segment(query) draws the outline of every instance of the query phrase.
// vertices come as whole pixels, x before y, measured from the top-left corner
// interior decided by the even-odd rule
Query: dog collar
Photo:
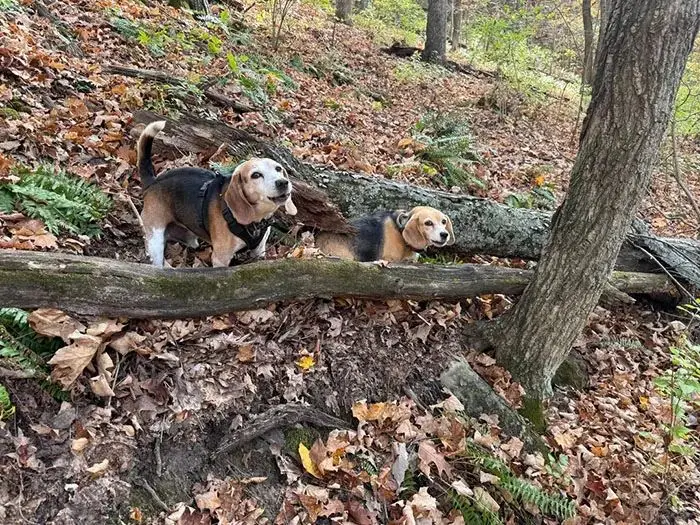
[[[221,199],[222,214],[227,223],[229,229],[231,233],[242,240],[245,244],[245,249],[252,250],[258,247],[263,239],[268,228],[271,225],[272,221],[268,219],[246,225],[241,225],[235,218],[231,210],[225,200]],[[202,184],[199,191],[200,204],[198,218],[199,227],[209,234],[208,213],[208,205],[214,194],[221,194],[224,186],[231,178],[217,173],[215,177]]]

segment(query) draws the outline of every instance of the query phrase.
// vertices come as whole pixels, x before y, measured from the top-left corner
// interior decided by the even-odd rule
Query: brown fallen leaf
[[[214,490],[201,494],[195,496],[195,500],[197,507],[201,510],[208,510],[212,511],[221,507],[221,501],[218,495],[218,491]]]
[[[109,346],[120,354],[125,355],[130,352],[134,351],[142,355],[147,355],[151,353],[149,349],[142,346],[142,343],[146,340],[146,336],[143,336],[135,332],[126,332],[115,337],[110,341]]]
[[[108,381],[103,374],[97,376],[90,379],[90,387],[93,393],[98,396],[103,397],[112,397],[115,395]]]
[[[77,335],[86,328],[84,325],[78,321],[72,318],[60,310],[47,308],[42,308],[34,311],[30,314],[28,319],[30,325],[34,331],[41,335],[49,337],[59,337],[67,343],[70,343],[70,336],[74,334]]]
[[[238,352],[236,356],[237,360],[242,363],[251,362],[255,360],[256,356],[256,352],[255,347],[251,344],[245,344],[238,347]]]
[[[92,359],[103,343],[100,338],[88,335],[81,335],[70,345],[62,348],[58,350],[48,363],[52,366],[51,377],[52,381],[59,383],[63,388],[69,388],[75,381],[90,363]]]
[[[109,467],[109,459],[105,458],[102,462],[94,464],[86,469],[89,473],[96,477],[101,475],[105,473]]]
[[[88,444],[89,442],[88,438],[78,438],[73,440],[71,444],[71,450],[74,452],[78,453],[83,451]]]
[[[426,440],[420,443],[418,451],[418,455],[420,460],[419,465],[419,469],[430,479],[430,465],[434,464],[436,467],[440,476],[444,473],[449,476],[451,472],[451,468],[444,456],[436,450],[432,442]]]

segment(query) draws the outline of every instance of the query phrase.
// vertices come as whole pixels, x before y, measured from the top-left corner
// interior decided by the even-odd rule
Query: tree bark
[[[190,7],[193,11],[207,15],[211,14],[210,6],[208,0],[187,0]]]
[[[461,33],[462,29],[462,9],[461,0],[453,0],[452,27],[451,43],[453,50],[458,50],[460,46]]]
[[[594,42],[593,23],[591,11],[591,0],[582,0],[582,13],[584,33],[584,46],[583,69],[582,79],[585,84],[590,85],[592,84],[594,73],[593,64],[594,66]]]
[[[353,0],[336,0],[336,8],[335,15],[337,19],[343,23],[348,25],[352,25],[352,16]]]
[[[157,269],[149,265],[55,253],[46,253],[0,250],[0,306],[24,308],[51,307],[82,315],[126,316],[132,318],[176,318],[206,316],[261,307],[273,302],[324,297],[353,297],[383,299],[436,299],[457,300],[478,295],[498,293],[512,295],[521,293],[532,276],[530,271],[486,265],[391,265],[385,268],[377,264],[329,259],[286,259],[246,264],[232,268],[214,269]],[[672,296],[678,292],[663,275],[632,275],[621,272],[613,281],[623,293],[626,289],[639,293],[643,290]],[[609,299],[616,300],[615,294],[610,294]]]
[[[554,222],[551,237],[544,249],[535,275],[518,304],[503,319],[497,335],[497,358],[525,388],[530,399],[539,401],[551,395],[551,379],[584,326],[606,283],[637,209],[648,187],[660,144],[668,124],[678,86],[700,22],[700,0],[639,0],[632,2],[613,0],[594,83],[592,98],[583,127],[579,151],[572,173],[569,191]]]
[[[448,7],[447,0],[430,0],[428,7],[426,31],[426,43],[421,57],[423,61],[441,63],[445,62],[446,54],[447,22]]]
[[[612,0],[599,0],[599,28],[594,64],[594,71],[597,70],[597,63],[599,59],[600,52],[605,34],[605,30],[609,17],[609,13]]]
[[[271,157],[283,165],[294,175],[294,198],[300,213],[295,218],[307,226],[342,233],[350,231],[349,226],[342,216],[355,217],[383,209],[390,210],[422,205],[432,206],[443,210],[453,221],[456,236],[455,251],[465,254],[477,253],[534,260],[539,258],[550,228],[551,213],[505,206],[490,200],[432,190],[381,178],[319,168],[300,162],[285,148],[263,142],[249,134],[214,121],[207,121],[187,116],[176,122],[151,112],[139,111],[134,114],[134,122],[143,124],[158,120],[167,120],[167,127],[154,141],[154,152],[174,158],[180,157],[184,152],[198,154],[216,151],[223,143],[228,145],[227,152],[236,159],[245,159],[251,156]],[[642,221],[637,221],[618,257],[616,268],[620,270],[641,272],[660,271],[659,265],[663,264],[675,275],[700,288],[700,242],[689,239],[659,238],[650,233]]]

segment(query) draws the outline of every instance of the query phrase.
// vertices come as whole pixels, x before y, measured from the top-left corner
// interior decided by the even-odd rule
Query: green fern
[[[50,370],[46,363],[55,352],[64,343],[58,338],[49,338],[38,335],[29,325],[28,312],[15,308],[1,308],[0,313],[0,358],[8,367],[28,373],[40,381],[41,387],[57,400],[68,400],[68,394],[57,385],[48,380]]]
[[[428,113],[419,120],[414,126],[413,137],[425,147],[416,154],[427,165],[442,173],[443,181],[446,185],[456,185],[470,183],[485,188],[483,181],[469,173],[464,167],[480,161],[480,157],[475,148],[473,136],[468,121],[463,117],[454,113]]]
[[[57,234],[63,231],[91,236],[100,235],[99,222],[105,217],[111,206],[110,199],[94,185],[69,174],[55,170],[52,166],[44,165],[34,170],[18,169],[15,173],[21,178],[18,182],[0,187],[0,210],[7,211],[17,208],[29,216],[43,221],[50,232]]]
[[[5,420],[11,417],[15,412],[15,407],[10,400],[9,393],[4,385],[0,384],[0,421]]]
[[[576,512],[575,502],[564,496],[549,494],[542,489],[516,476],[506,463],[493,456],[473,442],[468,442],[465,451],[465,455],[482,469],[498,477],[500,487],[510,493],[517,502],[535,504],[543,514],[547,514],[561,520],[565,520],[575,516]]]
[[[464,520],[465,524],[474,525],[502,525],[502,521],[498,515],[489,510],[479,506],[472,498],[458,494],[453,490],[448,491],[448,498],[452,507],[460,512]]]

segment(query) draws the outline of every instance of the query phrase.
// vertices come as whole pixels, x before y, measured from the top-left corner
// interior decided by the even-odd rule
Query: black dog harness
[[[246,244],[244,249],[253,250],[259,246],[264,237],[266,232],[272,221],[268,219],[246,225],[242,225],[236,220],[224,199],[221,199],[221,204],[223,216],[231,233],[242,240]],[[214,195],[220,195],[225,184],[230,181],[230,178],[217,173],[215,177],[205,182],[200,188],[198,196],[200,200],[200,204],[198,216],[198,226],[209,234],[209,228],[208,205]]]

